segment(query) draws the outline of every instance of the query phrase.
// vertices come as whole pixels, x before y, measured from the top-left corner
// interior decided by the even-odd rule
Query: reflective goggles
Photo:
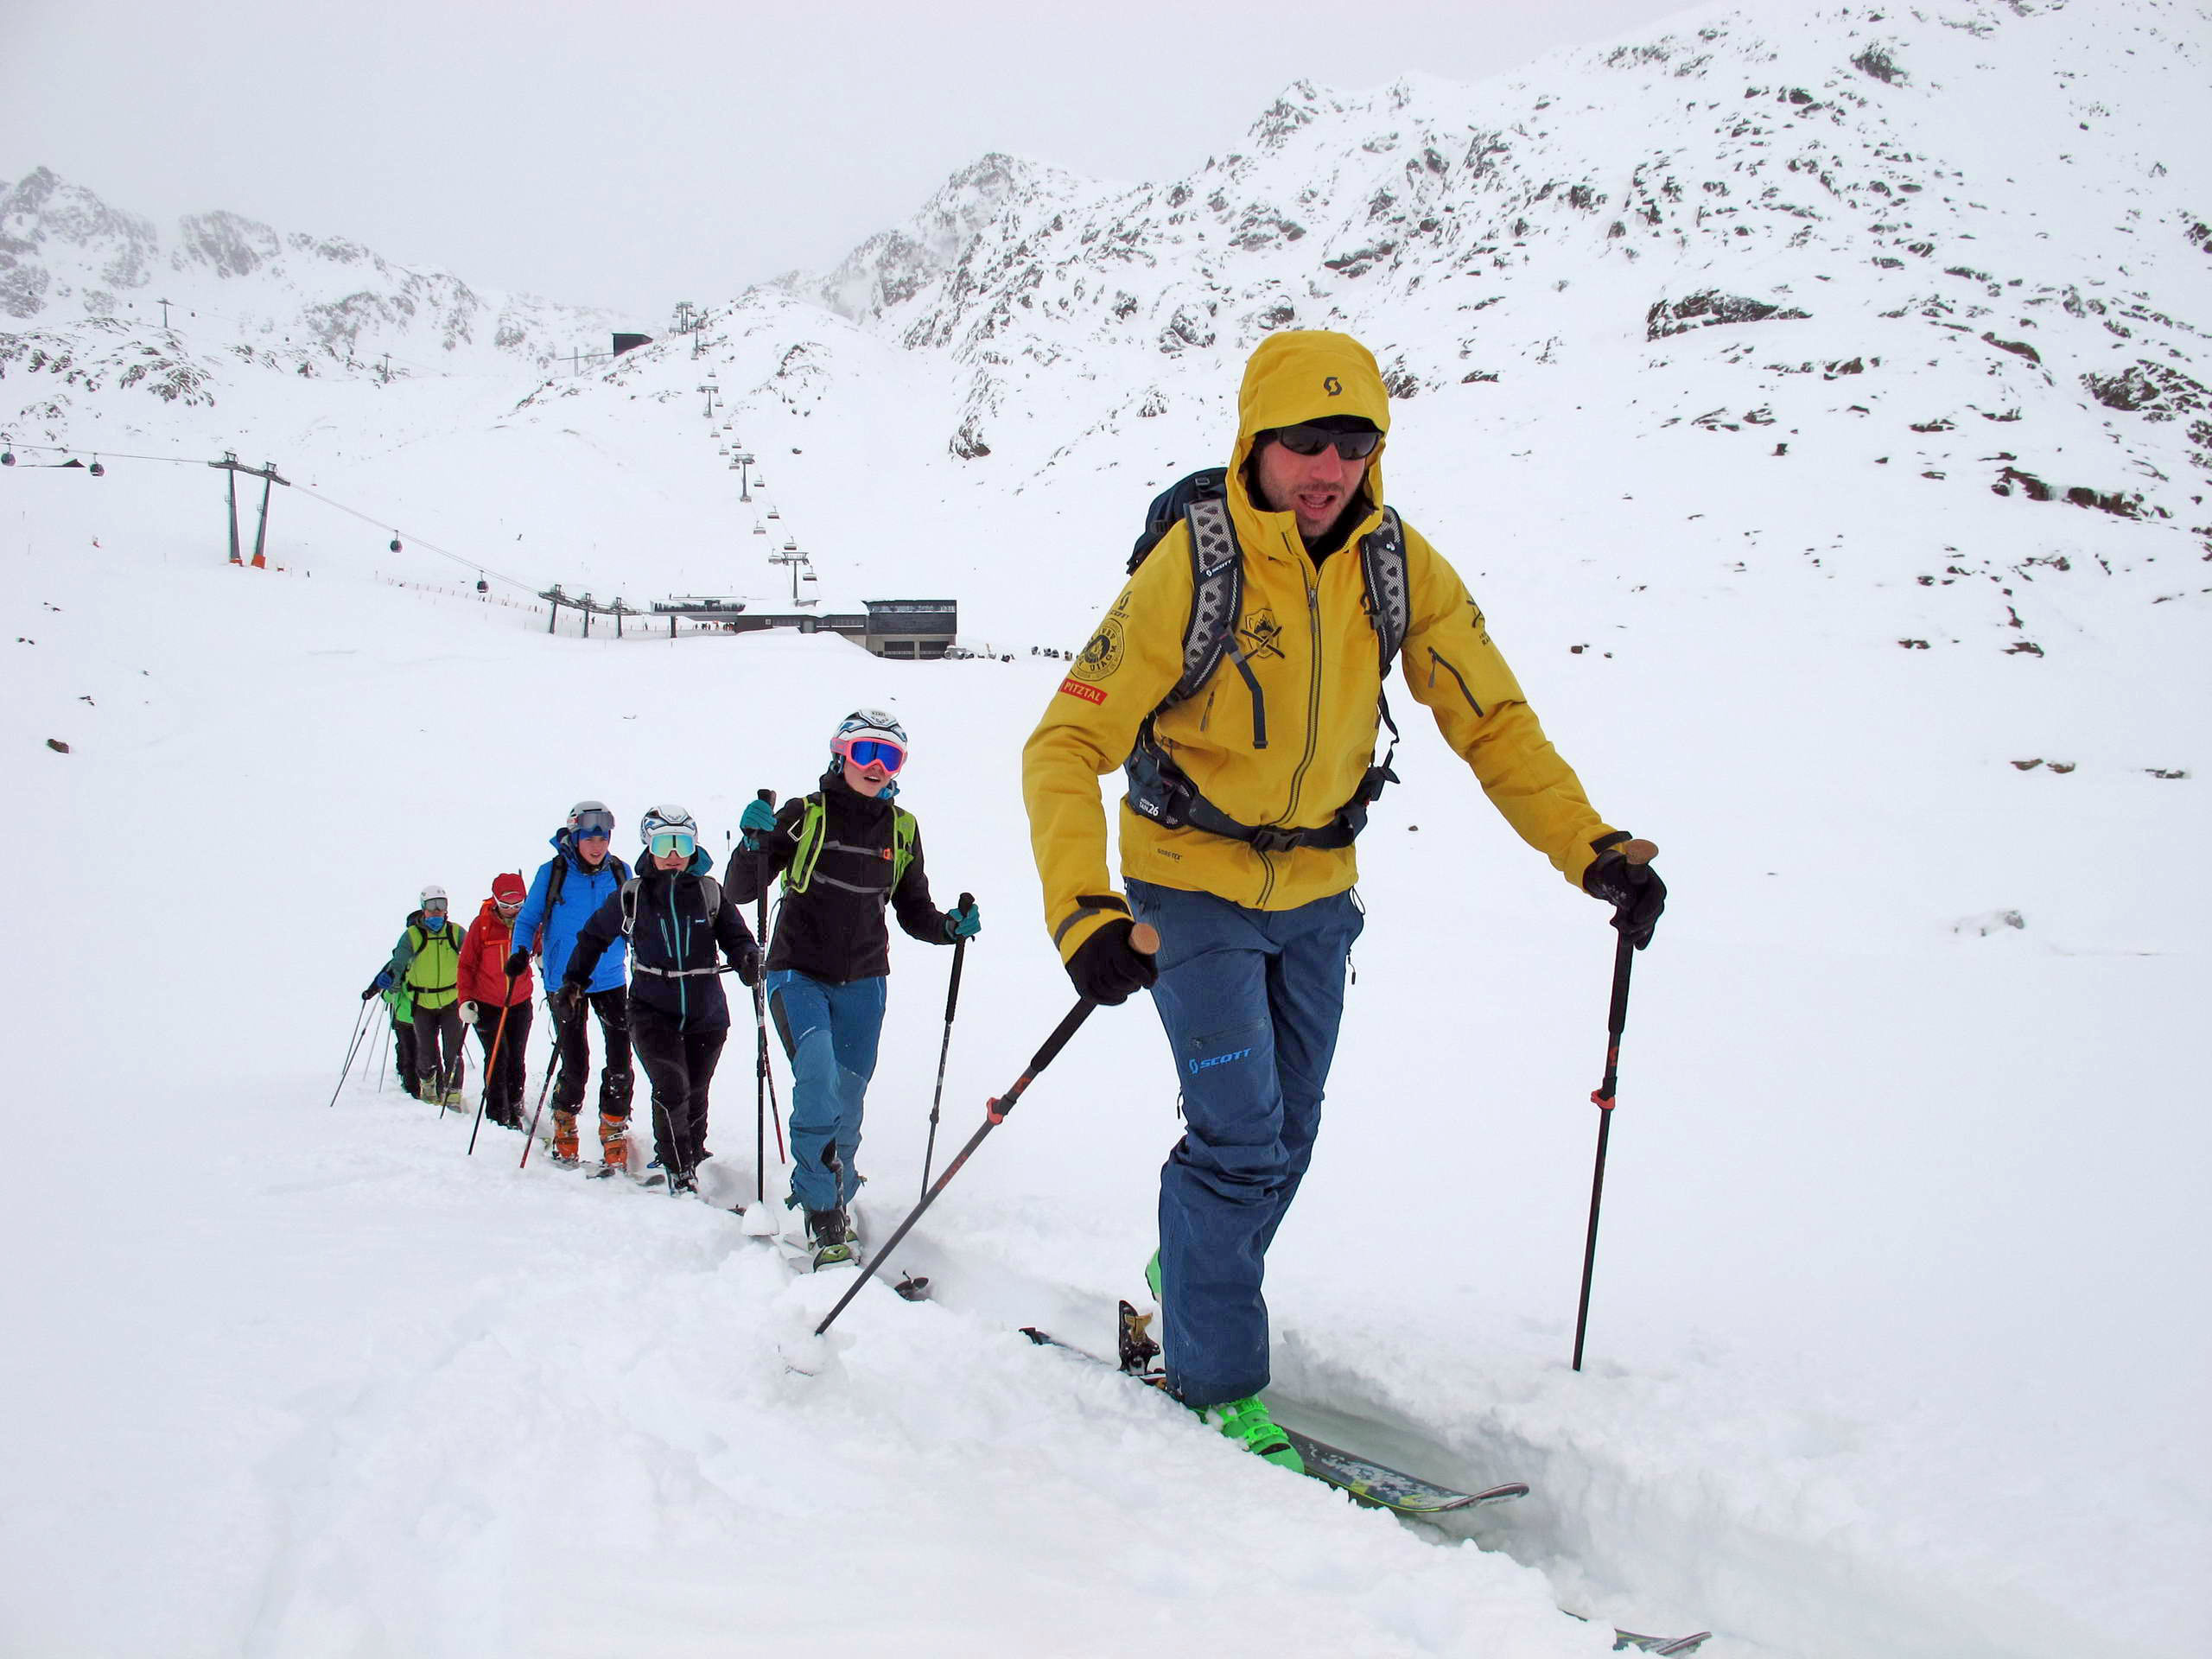
[[[1380,445],[1383,434],[1375,430],[1344,432],[1329,430],[1318,426],[1300,424],[1275,429],[1274,440],[1289,453],[1303,457],[1316,457],[1332,446],[1340,458],[1346,461],[1363,460],[1371,455]]]
[[[421,910],[427,915],[445,915],[448,910],[448,900],[444,899],[434,899],[422,902]]]
[[[650,852],[658,858],[678,852],[688,857],[694,852],[696,843],[694,833],[687,830],[665,830],[654,832],[649,839]]]
[[[575,839],[610,837],[616,821],[612,811],[605,809],[594,809],[579,814],[572,828]]]
[[[863,770],[872,765],[880,765],[887,773],[896,774],[905,763],[906,753],[902,747],[889,739],[873,736],[853,736],[835,740],[832,750]]]

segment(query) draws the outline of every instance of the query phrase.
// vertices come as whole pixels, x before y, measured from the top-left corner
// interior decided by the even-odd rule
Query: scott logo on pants
[[[1248,1058],[1255,1051],[1249,1046],[1245,1048],[1201,1059],[1194,1058],[1187,1062],[1190,1071],[1194,1076],[1204,1070],[1235,1062]]]

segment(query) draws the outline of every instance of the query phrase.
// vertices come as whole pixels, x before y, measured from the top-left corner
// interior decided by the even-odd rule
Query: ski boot
[[[843,1225],[847,1244],[856,1262],[860,1260],[862,1243],[855,1205],[852,1200],[848,1200],[839,1210],[838,1213]]]
[[[601,1112],[599,1128],[604,1169],[607,1173],[628,1174],[628,1147],[627,1132],[629,1122],[627,1116],[614,1116]]]
[[[1192,1409],[1202,1421],[1255,1455],[1294,1472],[1304,1472],[1303,1460],[1281,1429],[1274,1424],[1265,1404],[1256,1395]]]
[[[669,1186],[671,1196],[698,1197],[698,1186],[696,1171],[683,1170],[674,1173],[669,1179]]]
[[[572,1109],[567,1110],[556,1107],[553,1113],[555,1132],[550,1155],[556,1163],[566,1167],[574,1167],[580,1162],[577,1113]]]
[[[842,1211],[834,1209],[805,1211],[805,1232],[810,1249],[812,1269],[818,1271],[827,1267],[852,1265],[856,1258],[848,1237]]]

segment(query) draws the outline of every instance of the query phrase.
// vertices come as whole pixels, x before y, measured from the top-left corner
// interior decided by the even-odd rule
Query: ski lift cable
[[[306,486],[294,485],[298,493],[403,538],[412,545],[422,547],[453,563],[534,595],[538,590],[531,584],[492,567],[483,562],[454,552],[416,532],[340,502]]]

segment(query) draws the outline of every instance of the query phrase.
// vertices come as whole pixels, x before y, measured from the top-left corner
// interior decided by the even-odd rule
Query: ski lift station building
[[[927,660],[942,658],[957,643],[957,601],[951,600],[867,600],[863,613],[774,613],[746,609],[745,601],[732,598],[688,597],[655,602],[653,613],[670,617],[671,633],[677,618],[717,624],[727,632],[742,633],[787,627],[808,633],[830,632],[848,639],[875,655],[892,659]]]

